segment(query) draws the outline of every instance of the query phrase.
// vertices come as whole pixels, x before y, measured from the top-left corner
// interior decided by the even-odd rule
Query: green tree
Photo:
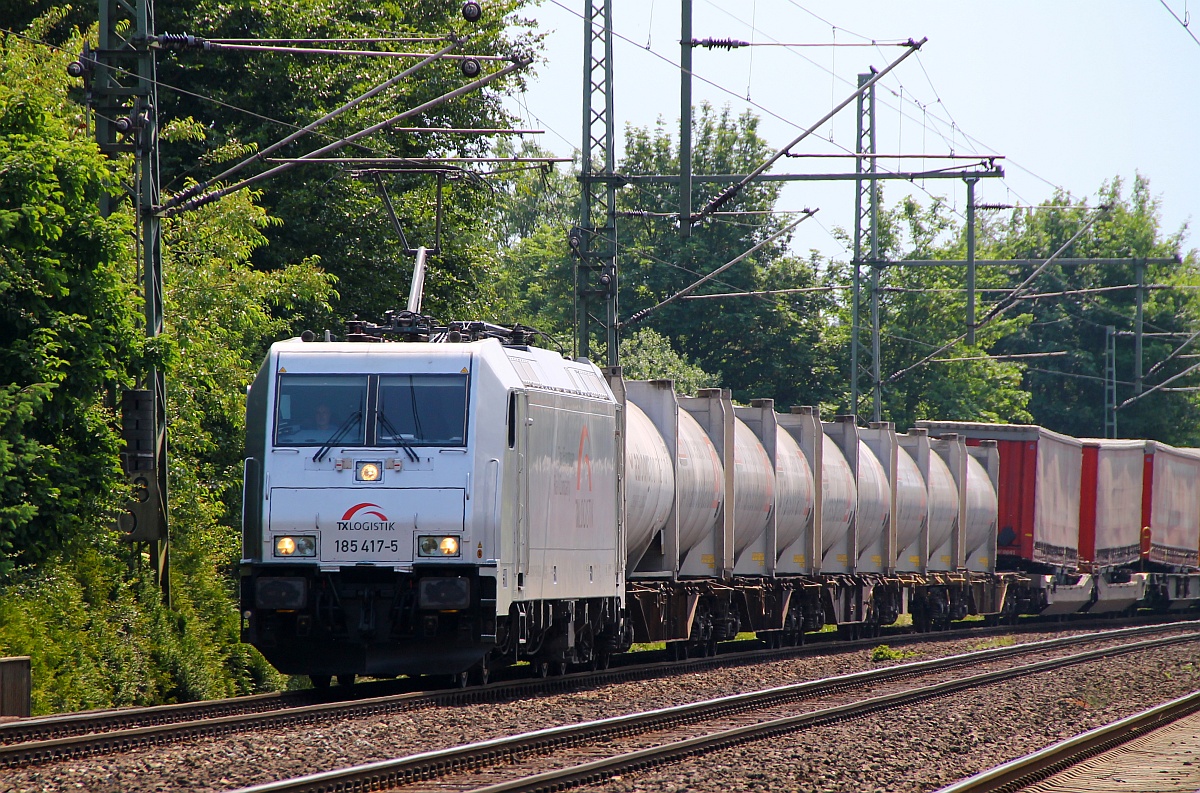
[[[678,300],[649,315],[643,324],[670,339],[673,348],[708,372],[719,372],[737,400],[771,396],[781,405],[821,403],[832,396],[837,375],[824,341],[825,314],[833,306],[824,292],[800,292],[787,295]],[[772,213],[779,190],[775,183],[753,183],[721,208],[725,213],[693,228],[691,236],[682,238],[674,220],[660,216],[678,211],[678,187],[670,184],[635,183],[618,197],[622,211],[648,214],[622,223],[618,230],[620,265],[620,312],[622,320],[665,299],[783,228],[784,221]],[[694,123],[693,167],[696,174],[747,173],[769,156],[769,148],[757,132],[757,119],[750,113],[735,118],[727,108],[719,112],[703,104]],[[705,286],[704,293],[810,288],[826,285],[812,262],[786,254],[786,234]],[[626,155],[619,168],[626,174],[679,173],[678,149],[661,125],[655,130],[631,128],[626,133]],[[711,183],[694,183],[693,206],[702,207],[715,194]]]
[[[565,349],[571,348],[574,335],[574,271],[577,260],[571,253],[567,241],[570,230],[578,221],[579,184],[574,170],[567,172],[551,165],[532,168],[524,167],[512,171],[493,181],[496,197],[486,226],[491,230],[494,245],[499,252],[497,272],[497,296],[494,316],[500,320],[533,326],[552,336]],[[551,153],[527,141],[518,151],[503,145],[497,154],[505,155],[517,152],[524,157],[547,157]]]
[[[374,169],[307,164],[264,182],[261,202],[282,224],[263,230],[270,244],[255,251],[254,264],[264,270],[315,255],[340,279],[335,311],[344,318],[356,313],[370,319],[404,301],[413,264],[385,211],[376,180],[381,180],[391,195],[409,246],[435,245],[437,177],[410,163]],[[262,149],[298,127],[306,125],[416,62],[412,59],[235,52],[183,53],[161,59],[159,76],[166,86],[187,85],[188,94],[164,89],[160,95],[167,117],[193,117],[213,131],[206,139],[165,152],[164,168],[177,190],[185,179],[205,180],[220,171],[207,156],[213,149],[235,144]],[[516,16],[522,0],[485,3],[483,20],[470,25],[459,16],[459,4],[435,0],[367,5],[351,0],[303,0],[282,5],[253,0],[205,0],[159,8],[160,29],[185,30],[210,38],[357,38],[468,35],[460,53],[504,56],[532,50],[535,40]],[[440,253],[431,258],[424,308],[433,314],[459,317],[485,313],[496,295],[495,258],[479,219],[486,215],[492,194],[463,168],[446,164]],[[390,90],[348,112],[276,155],[291,158],[429,101],[468,82],[453,59],[430,65]],[[402,123],[404,127],[506,128],[511,122],[500,101],[505,92],[521,89],[525,75],[519,72],[483,90],[436,106]],[[341,152],[349,157],[478,156],[489,149],[486,136],[382,131]],[[401,51],[442,46],[438,43],[380,42],[380,47]],[[506,65],[485,60],[485,73]]]
[[[646,328],[635,332],[621,347],[621,358],[624,376],[629,379],[647,380],[654,379],[674,379],[676,392],[690,395],[702,388],[719,387],[721,382],[720,373],[708,373],[675,351],[667,338],[651,329]]]
[[[96,206],[103,186],[111,181],[106,162],[88,136],[81,133],[82,111],[66,102],[65,57],[11,35],[3,37],[0,53],[0,331],[6,341],[0,349],[0,577],[18,565],[38,563],[54,553],[91,541],[94,527],[108,522],[124,490],[117,454],[121,443],[111,399],[119,387],[130,384],[129,365],[138,353],[137,307],[130,301],[128,215],[101,217]],[[54,18],[41,21],[31,32],[39,36]]]
[[[0,52],[0,321],[9,341],[0,352],[0,574],[0,655],[30,655],[34,661],[34,712],[169,702],[239,694],[277,687],[283,682],[252,649],[240,644],[234,569],[240,554],[238,524],[245,388],[270,342],[295,332],[304,317],[329,312],[333,280],[311,260],[261,273],[249,263],[272,221],[250,193],[241,193],[164,223],[166,331],[152,352],[167,372],[171,497],[173,609],[166,608],[151,575],[113,529],[116,510],[127,492],[119,465],[119,419],[109,405],[145,366],[140,312],[135,296],[133,251],[128,204],[102,219],[96,206],[103,185],[119,183],[130,163],[103,159],[85,133],[81,109],[67,101],[66,63],[82,44],[78,37],[58,52],[9,36]],[[163,131],[168,140],[201,135],[202,126],[185,122]],[[33,30],[34,37],[61,17],[51,16]]]
[[[1127,335],[1117,338],[1118,402],[1133,395],[1133,332],[1136,299],[1134,263],[1069,266],[1052,265],[1033,283],[1032,292],[1054,296],[1027,301],[1028,326],[997,343],[994,351],[1020,353],[1066,353],[1029,366],[1025,384],[1032,394],[1030,410],[1036,423],[1079,437],[1104,435],[1105,326]],[[1155,368],[1200,325],[1200,307],[1195,290],[1198,280],[1196,253],[1183,251],[1184,228],[1166,235],[1161,229],[1159,202],[1143,177],[1136,175],[1128,189],[1119,177],[1101,186],[1095,204],[1059,193],[1036,210],[1014,212],[982,255],[998,258],[1031,258],[1036,265],[1059,249],[1097,213],[1099,204],[1111,207],[1065,252],[1062,257],[1179,257],[1181,264],[1145,266],[1145,282],[1162,288],[1149,289],[1145,305],[1146,332],[1145,370],[1156,369],[1147,386],[1183,371],[1191,362],[1181,356]],[[1157,391],[1118,413],[1118,427],[1123,437],[1146,437],[1186,446],[1200,444],[1200,432],[1193,419],[1198,402],[1193,391]],[[1032,268],[1022,267],[1008,274],[1014,286],[1029,276]],[[1177,380],[1172,386],[1194,386],[1200,378]]]
[[[242,192],[170,220],[164,227],[167,335],[173,357],[169,375],[169,418],[171,434],[171,502],[174,609],[188,620],[183,637],[194,642],[195,670],[175,698],[184,699],[233,695],[275,684],[276,679],[256,652],[239,642],[240,623],[237,609],[236,566],[240,556],[241,477],[245,431],[244,393],[271,341],[295,334],[309,316],[328,312],[334,279],[320,270],[314,260],[261,272],[249,264],[253,252],[268,242],[263,232],[279,223],[255,203],[256,194]]]
[[[1029,317],[1022,315],[1001,319],[980,330],[973,347],[961,340],[938,354],[936,349],[965,334],[966,318],[965,268],[958,266],[903,266],[904,259],[963,259],[965,252],[961,226],[954,222],[944,202],[936,201],[925,208],[909,197],[891,209],[880,213],[880,251],[899,266],[883,267],[878,274],[881,336],[882,416],[904,430],[920,419],[936,419],[1019,423],[1031,420],[1027,407],[1030,397],[1022,382],[1024,368],[1016,363],[992,359],[986,353],[997,341],[1027,325]],[[984,290],[1007,283],[1002,273],[983,271],[977,279],[977,287]],[[869,378],[859,380],[863,391],[859,412],[870,416]],[[844,292],[846,303],[842,315],[842,336],[849,347],[849,292]],[[869,352],[869,315],[860,318],[863,329],[862,342]],[[862,268],[863,296],[869,295],[870,268]],[[846,283],[851,280],[848,265],[837,270]],[[932,354],[933,358],[925,365],[916,365]]]

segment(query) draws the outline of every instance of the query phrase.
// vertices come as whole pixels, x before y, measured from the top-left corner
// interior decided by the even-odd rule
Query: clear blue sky
[[[923,48],[883,80],[878,95],[878,150],[882,153],[989,153],[1005,156],[1006,178],[981,181],[976,201],[994,203],[1038,203],[1050,197],[1056,186],[1092,198],[1105,179],[1144,174],[1161,202],[1165,230],[1200,219],[1200,157],[1196,151],[1200,95],[1200,20],[1187,29],[1176,20],[1191,11],[1184,0],[1012,0],[1001,4],[942,0],[694,0],[693,36],[791,43],[881,43],[879,47],[804,48],[762,47],[732,51],[695,51],[693,101],[729,106],[737,114],[748,107],[763,118],[760,131],[773,148],[786,144],[851,92],[858,73],[885,66],[903,51],[884,42],[929,37]],[[652,126],[661,118],[675,134],[679,115],[678,70],[679,50],[680,3],[675,0],[613,0],[615,38],[615,115],[620,125]],[[548,130],[539,142],[564,157],[579,146],[582,126],[582,0],[545,0],[527,12],[547,35],[544,57],[526,95],[511,105],[534,126]],[[852,224],[853,183],[788,186],[779,208],[820,207],[817,217],[798,228],[792,247],[847,258],[828,230]],[[854,147],[854,105],[796,150],[830,152]],[[961,212],[966,198],[962,182],[927,181],[916,195],[942,194]],[[773,170],[853,170],[849,160],[781,161]],[[904,194],[899,182],[887,188],[889,203]],[[1197,234],[1189,233],[1185,247],[1195,247]],[[895,160],[880,165],[896,170]]]

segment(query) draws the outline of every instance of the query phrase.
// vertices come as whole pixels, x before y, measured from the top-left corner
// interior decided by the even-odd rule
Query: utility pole
[[[1105,394],[1105,438],[1117,438],[1117,407],[1116,384],[1116,331],[1115,326],[1105,326],[1105,376],[1104,380]]]
[[[86,47],[78,60],[67,68],[72,76],[84,78],[98,146],[107,156],[132,155],[133,175],[126,185],[136,213],[137,285],[143,300],[146,338],[154,339],[163,332],[163,289],[161,223],[154,213],[159,197],[158,130],[153,0],[99,0],[99,43],[95,52]],[[125,532],[124,541],[147,547],[157,580],[169,604],[170,600],[169,573],[169,537],[167,519],[167,454],[165,382],[163,372],[153,367],[142,373],[137,388],[121,393],[123,436],[126,446],[121,458],[135,494],[118,523]],[[115,210],[106,194],[101,193],[100,210],[106,216]]]
[[[976,236],[975,213],[975,187],[979,177],[968,177],[963,179],[967,187],[967,242],[966,263],[967,319],[966,342],[968,346],[974,346],[976,342],[975,336],[976,328],[976,269],[975,258]]]
[[[680,171],[679,195],[680,205],[680,234],[685,238],[691,235],[692,195],[692,59],[693,52],[692,37],[692,0],[681,0],[682,5],[680,45],[681,49],[680,124],[680,140],[679,149]]]
[[[614,173],[615,139],[613,108],[612,43],[612,0],[585,0],[583,110],[583,125],[580,180],[581,184],[580,222],[571,234],[570,243],[579,258],[575,269],[576,311],[576,356],[590,359],[591,329],[595,312],[603,302],[606,345],[606,366],[618,366],[616,228],[616,191],[620,180]]]
[[[1145,258],[1138,258],[1135,263],[1137,289],[1136,296],[1135,332],[1135,394],[1141,394],[1143,390],[1143,343],[1144,321],[1145,272],[1146,262]]]

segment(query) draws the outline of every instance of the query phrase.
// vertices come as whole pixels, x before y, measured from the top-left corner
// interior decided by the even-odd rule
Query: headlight
[[[382,470],[381,463],[373,461],[369,462],[363,461],[356,462],[356,480],[366,482],[377,482],[381,480]]]
[[[423,557],[458,557],[460,553],[459,537],[451,535],[422,535],[417,538],[418,556]]]
[[[316,537],[304,535],[298,536],[285,535],[275,537],[274,548],[274,556],[279,557],[316,557]]]

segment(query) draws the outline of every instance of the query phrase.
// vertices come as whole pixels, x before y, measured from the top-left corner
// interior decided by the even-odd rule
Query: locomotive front
[[[344,681],[356,674],[389,675],[463,671],[490,650],[495,632],[495,552],[492,533],[473,530],[479,522],[471,512],[476,448],[497,421],[503,434],[504,388],[479,362],[478,345],[392,344],[290,340],[273,345],[248,393],[241,593],[244,640],[255,645],[280,672],[310,675],[319,686],[335,675]],[[500,399],[479,399],[490,383]]]

